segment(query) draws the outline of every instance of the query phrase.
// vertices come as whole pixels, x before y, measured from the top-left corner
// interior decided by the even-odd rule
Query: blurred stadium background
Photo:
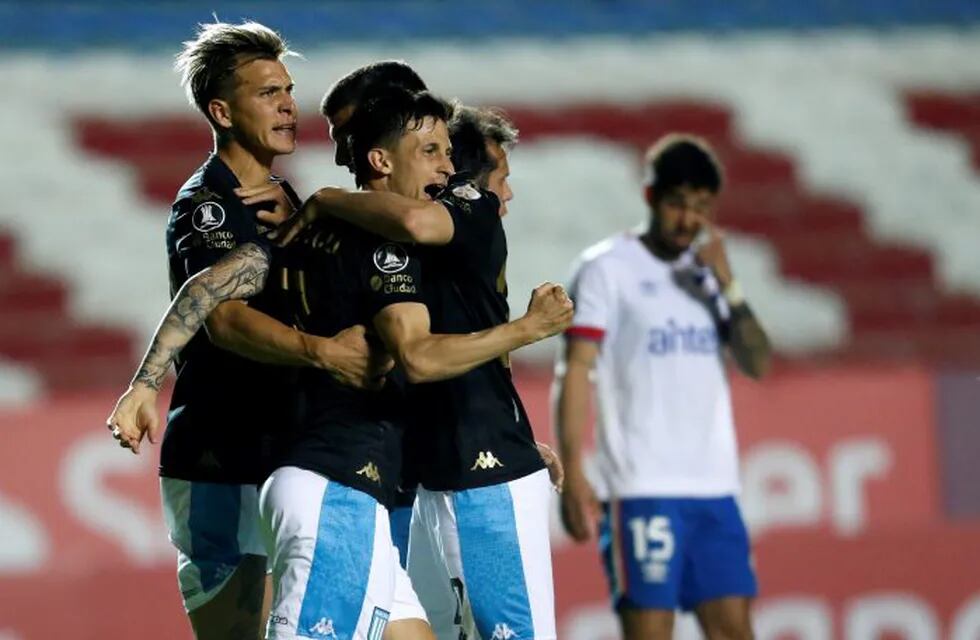
[[[322,93],[340,74],[371,60],[393,56],[411,62],[438,93],[509,110],[524,138],[512,157],[514,200],[509,218],[511,306],[521,311],[534,284],[566,278],[571,260],[584,246],[646,219],[639,188],[641,149],[666,131],[701,133],[715,145],[728,170],[721,210],[735,269],[781,354],[776,373],[761,385],[733,378],[744,478],[742,502],[753,532],[762,592],[754,610],[759,640],[980,639],[980,163],[980,4],[973,0],[664,1],[409,1],[238,3],[129,3],[120,1],[0,3],[0,142],[6,154],[0,183],[0,639],[188,638],[156,494],[155,449],[137,458],[121,452],[102,427],[167,299],[163,230],[172,194],[211,147],[206,128],[185,101],[171,67],[173,54],[199,21],[253,18],[278,29],[306,56],[290,63],[303,116],[300,151],[277,167],[305,193],[324,183],[351,184],[334,166],[316,106]],[[553,527],[561,639],[608,640],[617,637],[596,550],[572,545]],[[517,355],[519,380],[540,437],[550,441],[547,395],[555,343]],[[686,622],[676,637],[699,637]]]

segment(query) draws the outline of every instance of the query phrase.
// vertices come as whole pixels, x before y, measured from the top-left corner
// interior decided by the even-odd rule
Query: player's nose
[[[688,206],[684,211],[682,218],[682,224],[685,230],[696,230],[699,226],[699,217],[695,211]]]
[[[441,163],[438,165],[437,170],[440,174],[444,174],[447,178],[455,173],[454,166],[450,157],[444,156]]]

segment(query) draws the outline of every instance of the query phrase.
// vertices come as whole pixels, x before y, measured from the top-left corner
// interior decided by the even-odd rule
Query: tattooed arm
[[[376,388],[392,365],[391,358],[368,347],[364,326],[349,327],[332,337],[315,336],[300,331],[245,305],[240,299],[251,297],[263,289],[269,270],[268,255],[255,244],[247,243],[229,252],[212,266],[192,276],[178,291],[159,326],[129,388],[119,400],[106,423],[121,444],[137,453],[144,433],[155,443],[160,424],[155,410],[156,396],[170,366],[180,351],[205,323],[213,343],[238,355],[265,363],[296,366],[309,366],[324,369],[341,383],[358,388]]]
[[[248,243],[239,246],[229,252],[211,267],[205,269],[188,279],[177,293],[155,333],[132,384],[141,384],[158,391],[169,368],[179,352],[191,339],[216,307],[223,301],[248,298],[261,291],[265,284],[269,269],[269,255],[255,244]]]
[[[107,421],[107,425],[121,445],[137,453],[144,433],[148,434],[151,442],[156,442],[160,425],[155,406],[157,394],[170,366],[182,348],[188,343],[219,303],[227,300],[250,297],[263,289],[268,274],[269,262],[267,253],[255,244],[247,243],[233,249],[212,266],[190,277],[177,293],[153,336],[150,345],[128,390],[121,396]]]

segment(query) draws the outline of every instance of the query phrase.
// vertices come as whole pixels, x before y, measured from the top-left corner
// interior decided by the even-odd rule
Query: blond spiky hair
[[[297,55],[288,48],[287,44],[277,32],[259,23],[248,21],[236,25],[217,21],[213,23],[200,24],[195,39],[184,42],[182,51],[176,56],[174,68],[181,76],[181,84],[184,88],[190,103],[195,106],[211,121],[207,105],[213,98],[225,95],[234,88],[235,70],[245,64],[258,59],[279,60],[286,56]]]

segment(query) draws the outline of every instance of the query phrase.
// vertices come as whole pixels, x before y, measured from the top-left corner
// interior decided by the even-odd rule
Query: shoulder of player
[[[580,253],[576,262],[579,268],[583,268],[597,266],[606,266],[622,261],[625,257],[624,251],[626,243],[623,234],[609,237],[588,247]]]
[[[499,209],[499,200],[493,192],[477,187],[472,181],[465,181],[457,183],[450,184],[436,200],[442,202],[444,206],[468,209],[476,207],[497,210]]]
[[[247,208],[233,191],[233,187],[217,180],[199,179],[192,178],[181,189],[178,193],[172,208],[174,215],[193,212],[207,205],[218,210],[225,215],[238,216],[247,214]]]

